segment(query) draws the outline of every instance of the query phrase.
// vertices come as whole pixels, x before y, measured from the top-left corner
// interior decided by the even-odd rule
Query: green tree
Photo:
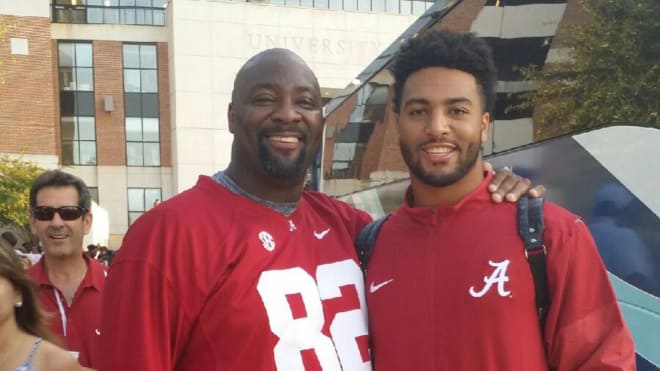
[[[535,108],[536,137],[540,139],[609,123],[637,122],[658,126],[658,113],[660,109],[660,0],[577,0],[592,19],[586,24],[571,26],[567,33],[568,38],[561,46],[571,51],[567,62],[549,64],[542,68],[535,66],[521,69],[524,79],[535,83],[535,90],[524,95],[522,103],[514,108]]]
[[[44,170],[36,165],[18,158],[10,157],[6,155],[0,157],[0,225],[12,226],[12,228],[19,238],[25,241],[33,241],[29,227],[29,190],[33,180]]]

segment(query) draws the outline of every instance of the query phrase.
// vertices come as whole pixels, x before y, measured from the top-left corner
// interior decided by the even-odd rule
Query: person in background
[[[73,357],[66,351],[56,346],[58,341],[45,327],[45,315],[41,307],[32,283],[28,277],[19,259],[12,250],[0,246],[0,370],[15,371],[78,371],[83,370]]]
[[[104,295],[102,347],[113,350],[105,354],[100,371],[133,370],[252,370],[256,371],[337,370],[351,371],[371,369],[363,278],[353,244],[358,231],[370,220],[368,215],[322,193],[303,191],[306,172],[317,154],[322,140],[323,124],[320,88],[315,75],[299,56],[285,49],[269,49],[251,58],[237,73],[228,114],[229,129],[234,136],[229,167],[211,177],[201,176],[193,188],[169,199],[139,218],[129,229],[110,269]],[[505,186],[498,197],[512,190],[514,198],[527,191],[528,183],[499,180]]]
[[[102,292],[104,286],[106,271],[104,266],[83,252],[83,237],[88,233],[92,223],[91,204],[89,190],[83,181],[75,176],[59,170],[49,170],[38,176],[31,186],[29,197],[31,230],[37,236],[43,247],[43,257],[27,272],[37,285],[39,298],[43,307],[49,312],[54,314],[49,324],[50,330],[56,334],[64,337],[66,347],[79,361],[83,366],[94,368],[100,354],[99,341]]]
[[[516,204],[510,203],[492,204],[487,187],[493,175],[484,171],[480,147],[487,138],[494,103],[497,75],[490,49],[485,41],[473,35],[434,30],[407,41],[396,55],[392,70],[394,78],[394,101],[401,153],[410,171],[411,183],[402,206],[390,215],[383,225],[375,244],[367,273],[368,292],[367,297],[375,368],[379,371],[430,370],[527,370],[635,370],[635,355],[632,337],[623,319],[613,290],[593,240],[582,219],[549,202],[544,205],[545,230],[543,239],[547,253],[547,275],[551,302],[543,329],[536,309],[534,283],[524,251],[524,244],[518,233]]]

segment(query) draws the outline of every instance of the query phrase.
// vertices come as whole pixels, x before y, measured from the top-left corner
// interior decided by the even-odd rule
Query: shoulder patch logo
[[[259,240],[261,241],[264,248],[268,251],[272,251],[274,250],[276,245],[274,240],[271,234],[265,231],[261,231],[258,236]]]
[[[497,288],[498,294],[503,297],[508,296],[512,293],[504,288],[504,284],[509,281],[509,277],[505,274],[510,261],[506,259],[500,262],[494,262],[489,260],[489,265],[495,268],[490,276],[486,276],[483,278],[484,284],[483,288],[479,291],[475,291],[475,286],[471,286],[468,293],[473,297],[478,298],[484,296],[495,283],[497,283]]]

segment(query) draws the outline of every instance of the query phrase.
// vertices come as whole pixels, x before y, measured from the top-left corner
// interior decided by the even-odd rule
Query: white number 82
[[[363,362],[356,340],[357,337],[367,335],[366,308],[361,270],[355,262],[351,259],[318,266],[316,274],[318,286],[313,277],[300,267],[281,270],[264,271],[260,276],[257,288],[266,309],[271,330],[280,339],[274,349],[275,364],[278,370],[295,371],[305,371],[301,354],[302,350],[313,349],[323,370],[334,371],[371,371],[371,361]],[[321,332],[325,322],[322,301],[341,296],[340,287],[354,284],[358,295],[360,307],[346,312],[337,313],[329,327],[332,339]],[[300,294],[307,314],[304,318],[294,319],[286,295]]]

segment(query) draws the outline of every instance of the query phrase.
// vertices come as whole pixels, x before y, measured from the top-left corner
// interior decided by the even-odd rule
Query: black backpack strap
[[[389,216],[388,214],[380,218],[365,225],[357,237],[354,243],[362,271],[366,273],[368,262],[372,254],[376,239],[383,224]]]
[[[542,334],[545,328],[545,324],[548,308],[550,304],[547,276],[546,260],[547,252],[543,240],[544,223],[543,218],[543,198],[534,198],[522,197],[518,202],[518,223],[519,233],[525,244],[525,256],[529,264],[534,281],[536,300],[536,305],[541,327]]]

